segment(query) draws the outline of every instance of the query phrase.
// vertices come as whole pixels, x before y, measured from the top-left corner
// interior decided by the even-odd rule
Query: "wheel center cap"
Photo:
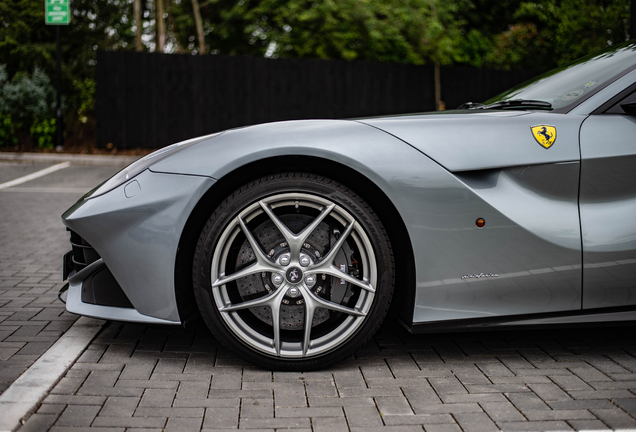
[[[297,284],[301,282],[303,278],[303,273],[301,269],[297,267],[290,267],[286,272],[286,278],[289,283],[293,284]]]

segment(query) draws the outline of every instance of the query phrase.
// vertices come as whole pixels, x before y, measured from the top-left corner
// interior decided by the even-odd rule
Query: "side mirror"
[[[635,115],[636,113],[636,101],[631,101],[633,102],[627,102],[620,104],[620,105],[624,112],[628,114]]]

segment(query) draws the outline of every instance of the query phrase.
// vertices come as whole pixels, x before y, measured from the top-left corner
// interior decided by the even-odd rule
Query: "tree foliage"
[[[61,27],[63,60],[62,65],[62,86],[66,95],[65,121],[84,123],[93,113],[94,102],[96,50],[134,50],[138,28],[142,41],[141,50],[157,51],[157,29],[165,22],[165,53],[263,56],[273,58],[308,58],[358,60],[420,64],[459,64],[503,69],[524,68],[543,70],[564,64],[578,57],[629,39],[630,4],[623,0],[226,0],[72,0],[71,25]],[[37,68],[53,79],[55,75],[55,26],[44,26],[44,6],[42,0],[1,0],[0,5],[0,64],[4,64],[9,81],[21,73],[31,74]],[[135,19],[134,2],[140,3],[141,19]],[[166,12],[161,17],[156,13],[162,9]],[[200,21],[195,12],[198,4]]]

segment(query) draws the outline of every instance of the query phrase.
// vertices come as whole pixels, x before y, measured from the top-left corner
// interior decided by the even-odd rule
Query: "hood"
[[[579,128],[586,116],[545,112],[511,111],[473,111],[464,110],[458,111],[361,119],[353,120],[381,130],[409,144],[428,156],[450,171],[455,172],[499,168],[511,166],[529,165],[575,161],[579,161]],[[552,146],[547,149],[540,145],[534,137],[531,128],[538,125],[550,125],[556,128],[557,137]]]

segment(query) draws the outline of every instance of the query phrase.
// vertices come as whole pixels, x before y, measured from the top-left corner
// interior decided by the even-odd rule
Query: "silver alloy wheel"
[[[321,197],[305,193],[281,193],[256,201],[244,209],[225,227],[215,248],[211,265],[212,294],[221,317],[235,335],[253,349],[281,358],[307,358],[326,352],[341,345],[353,335],[364,321],[373,303],[377,281],[377,270],[373,248],[367,235],[352,215],[336,203]],[[274,250],[264,251],[253,232],[264,223],[273,223],[284,241],[280,244],[285,247],[284,259],[275,259]],[[281,310],[290,297],[302,298],[304,317],[302,329],[297,331],[281,331]],[[326,224],[337,227],[337,240],[322,254],[315,253],[314,259],[308,259],[308,240],[314,231]],[[352,295],[345,301],[337,302],[318,293],[316,281],[330,278],[351,288]],[[259,274],[272,282],[273,288],[265,283],[259,297],[245,300],[237,294],[237,281]],[[285,215],[308,211],[312,219],[296,234],[282,221]],[[350,274],[334,264],[335,260],[344,250],[354,251],[359,273]],[[267,306],[271,311],[271,326],[254,325],[248,311]],[[237,268],[231,250],[241,246],[250,248],[254,258],[249,265]],[[315,331],[314,316],[319,309],[326,309],[331,316],[326,330]]]

